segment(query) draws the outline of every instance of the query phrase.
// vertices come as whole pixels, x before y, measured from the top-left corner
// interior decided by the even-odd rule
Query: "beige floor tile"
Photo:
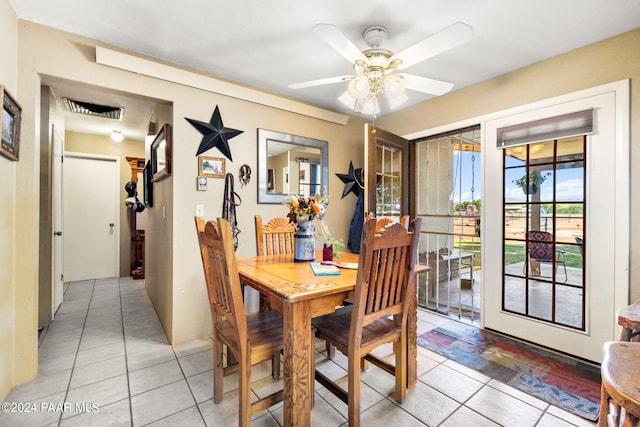
[[[361,425],[369,427],[387,427],[391,426],[398,427],[415,427],[429,425],[437,425],[435,424],[426,424],[405,411],[404,409],[396,405],[390,401],[391,400],[386,399],[361,413]]]
[[[85,385],[93,383],[121,375],[126,374],[127,370],[125,357],[122,355],[113,358],[77,367],[73,371],[69,388],[72,389]]]
[[[436,390],[419,381],[416,385],[408,394],[404,402],[399,405],[402,409],[411,414],[422,422],[428,425],[437,425],[447,418],[460,406],[459,403]]]
[[[441,364],[418,378],[420,381],[459,402],[463,403],[479,390],[484,384],[472,378]]]
[[[132,397],[131,398],[131,405],[133,417],[133,426],[139,426],[144,425],[161,419],[174,414],[195,405],[195,402],[185,379],[169,384]]]
[[[189,377],[193,375],[213,369],[213,350],[207,350],[201,352],[188,355],[178,359],[186,377]]]
[[[149,427],[171,427],[178,426],[199,427],[203,427],[206,425],[197,406],[193,406],[177,413],[146,425]]]
[[[129,382],[130,392],[132,396],[157,388],[184,378],[184,376],[176,359],[142,369],[137,370],[129,373]]]
[[[80,403],[97,404],[100,408],[129,397],[128,384],[126,375],[119,376],[107,379],[69,390],[65,401],[75,405],[75,403]],[[68,413],[67,416],[73,415],[73,413]]]
[[[542,415],[542,411],[514,397],[488,386],[485,386],[466,402],[466,406],[481,414],[499,424],[512,427],[534,427]]]
[[[62,419],[59,427],[101,427],[105,426],[114,427],[131,427],[131,421],[130,402],[128,398],[100,407],[97,412],[89,412]]]
[[[464,406],[462,406],[445,420],[439,427],[498,427],[499,425],[474,411]]]

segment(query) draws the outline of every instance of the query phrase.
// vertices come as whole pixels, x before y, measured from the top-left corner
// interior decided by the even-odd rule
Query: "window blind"
[[[528,144],[580,135],[587,135],[593,133],[593,109],[590,109],[519,124],[510,126],[505,126],[497,129],[497,148],[501,149],[509,147]]]

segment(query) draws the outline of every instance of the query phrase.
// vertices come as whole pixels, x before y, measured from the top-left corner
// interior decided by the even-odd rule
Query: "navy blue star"
[[[185,119],[197,129],[203,136],[199,147],[197,151],[196,156],[201,154],[212,148],[218,148],[222,154],[232,161],[228,140],[244,132],[242,131],[224,127],[218,107],[217,105],[208,123],[184,117]]]
[[[345,185],[341,198],[343,198],[351,192],[358,197],[363,187],[361,182],[362,178],[362,168],[354,169],[351,161],[350,163],[348,174],[340,174],[336,173],[336,175]]]

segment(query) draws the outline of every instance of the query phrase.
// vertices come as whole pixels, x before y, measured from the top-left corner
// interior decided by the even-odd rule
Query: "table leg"
[[[311,335],[311,318],[310,311],[307,301],[292,303],[285,303],[283,309],[284,331],[284,373],[283,377],[284,385],[284,426],[307,426],[311,424],[311,411],[313,403],[313,376],[311,358],[314,352],[313,341]]]
[[[408,304],[407,333],[408,337],[407,346],[407,388],[412,389],[415,385],[417,381],[417,297],[416,292],[409,292],[407,303]]]

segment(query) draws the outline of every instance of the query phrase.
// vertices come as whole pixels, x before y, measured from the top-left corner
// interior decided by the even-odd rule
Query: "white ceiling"
[[[311,31],[314,24],[333,23],[360,49],[367,49],[361,33],[373,24],[386,26],[390,35],[383,46],[396,53],[459,21],[473,27],[473,38],[470,42],[408,68],[405,72],[454,83],[454,91],[617,34],[640,27],[640,0],[400,0],[331,0],[317,1],[281,0],[275,1],[253,0],[222,1],[218,0],[114,0],[103,2],[80,0],[10,0],[19,18],[81,35],[122,48],[199,70],[336,111],[351,114],[336,98],[345,90],[346,83],[294,90],[287,87],[292,83],[353,73],[351,64]],[[402,108],[431,99],[430,95],[409,91],[410,99]],[[101,102],[99,91],[85,95],[95,98],[81,101]],[[64,89],[58,89],[58,93],[74,89],[72,84]],[[132,116],[137,105],[124,112]],[[75,125],[67,118],[67,128]]]

